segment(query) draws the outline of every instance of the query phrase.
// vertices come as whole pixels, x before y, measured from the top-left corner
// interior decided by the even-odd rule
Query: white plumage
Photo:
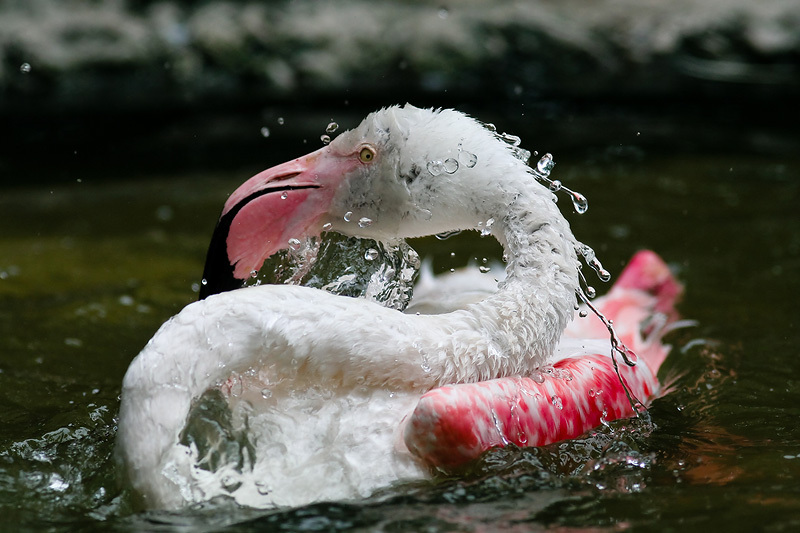
[[[490,227],[509,258],[506,277],[498,290],[448,313],[433,315],[406,314],[371,303],[300,286],[261,286],[221,293],[192,304],[164,324],[130,366],[123,383],[117,453],[129,483],[146,507],[175,508],[224,494],[250,506],[297,505],[319,500],[359,497],[395,481],[424,477],[429,470],[402,445],[402,422],[423,392],[442,384],[472,382],[503,376],[527,375],[550,361],[562,332],[573,314],[578,276],[575,239],[547,189],[536,182],[525,163],[515,156],[510,146],[478,122],[458,112],[417,109],[410,105],[379,110],[306,160],[314,162],[319,194],[330,198],[323,212],[305,216],[314,222],[306,231],[312,235],[328,228],[346,234],[384,240]],[[220,386],[229,397],[235,427],[245,432],[255,455],[212,472],[198,466],[197,449],[180,443],[190,409],[207,390]],[[370,163],[351,161],[365,145],[376,151]],[[225,209],[242,199],[234,194]]]

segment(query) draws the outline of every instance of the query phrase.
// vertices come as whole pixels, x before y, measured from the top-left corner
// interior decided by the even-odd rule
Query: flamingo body
[[[608,331],[593,318],[573,319],[578,277],[577,242],[547,188],[538,183],[508,144],[475,120],[453,110],[421,110],[408,105],[380,110],[321,150],[255,175],[228,198],[210,245],[200,298],[164,324],[131,364],[123,381],[116,454],[126,478],[143,507],[176,508],[224,496],[253,507],[299,505],[321,500],[361,497],[395,482],[426,478],[432,466],[452,466],[474,458],[488,448],[509,444],[536,445],[576,436],[601,422],[632,414],[611,363]],[[363,299],[346,298],[308,287],[275,285],[237,289],[269,257],[295,240],[329,231],[386,241],[489,226],[509,257],[505,279],[496,285],[448,276],[418,293],[406,314]],[[681,289],[655,254],[639,254],[614,288],[597,306],[615,321],[621,338],[648,363],[620,370],[631,391],[644,402],[659,392],[655,374],[667,350],[659,343],[665,326],[676,318],[672,305]],[[224,397],[230,428],[210,418],[211,436],[201,432],[204,395],[216,390]]]

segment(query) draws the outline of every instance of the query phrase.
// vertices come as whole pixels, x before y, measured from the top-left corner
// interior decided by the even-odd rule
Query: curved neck
[[[579,281],[578,259],[575,249],[575,239],[566,220],[560,212],[547,189],[537,184],[526,183],[503,208],[506,214],[496,222],[495,232],[509,259],[506,280],[500,283],[498,291],[481,302],[472,305],[466,311],[473,315],[477,325],[491,341],[486,363],[493,368],[492,374],[511,375],[528,372],[547,363],[567,324],[574,315],[575,294]],[[497,356],[493,357],[492,346]]]

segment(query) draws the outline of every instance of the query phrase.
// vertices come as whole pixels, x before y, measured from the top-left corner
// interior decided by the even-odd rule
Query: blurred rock
[[[18,0],[0,3],[0,113],[25,106],[35,109],[107,106],[131,107],[183,104],[203,97],[280,99],[296,93],[329,95],[345,91],[432,92],[510,94],[516,91],[572,97],[601,98],[628,95],[643,98],[667,94],[689,96],[698,91],[728,91],[788,93],[798,90],[800,76],[800,2],[783,0],[710,0],[494,1],[393,3],[358,0],[320,3],[307,0],[262,2],[228,1],[189,2],[161,1]],[[30,72],[21,72],[22,63],[30,64]]]
[[[800,91],[800,3],[796,0],[490,0],[387,2],[372,0],[313,1],[309,0],[236,1],[120,0],[6,0],[0,3],[0,117],[15,133],[13,142],[0,146],[0,171],[26,146],[30,156],[39,142],[62,148],[62,158],[92,151],[135,157],[162,149],[174,152],[175,140],[202,133],[210,144],[225,137],[233,145],[236,131],[259,131],[262,124],[234,124],[228,118],[198,125],[199,115],[247,113],[257,121],[295,106],[325,114],[325,106],[341,109],[354,100],[364,107],[409,101],[429,105],[527,103],[530,108],[548,101],[596,102],[682,109],[726,102],[740,113],[754,102],[787,116],[780,108]],[[126,136],[139,144],[139,153],[123,147]],[[112,128],[117,138],[117,146],[104,145]],[[296,120],[286,127],[303,128]]]

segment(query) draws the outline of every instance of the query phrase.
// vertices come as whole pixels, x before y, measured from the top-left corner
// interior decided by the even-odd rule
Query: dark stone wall
[[[442,1],[384,2],[372,0],[314,1],[173,1],[7,0],[0,4],[0,117],[14,137],[0,149],[0,169],[13,167],[13,157],[43,142],[65,152],[77,146],[98,150],[109,135],[125,138],[140,147],[129,154],[155,153],[190,131],[207,142],[237,139],[236,129],[251,125],[226,121],[224,117],[249,116],[255,125],[283,112],[324,116],[331,109],[360,108],[409,101],[425,105],[471,105],[498,109],[503,103],[524,102],[546,115],[548,102],[665,107],[677,112],[693,106],[721,105],[781,115],[780,107],[795,98],[800,88],[800,2],[779,0],[636,0]],[[307,126],[299,119],[287,128]]]

